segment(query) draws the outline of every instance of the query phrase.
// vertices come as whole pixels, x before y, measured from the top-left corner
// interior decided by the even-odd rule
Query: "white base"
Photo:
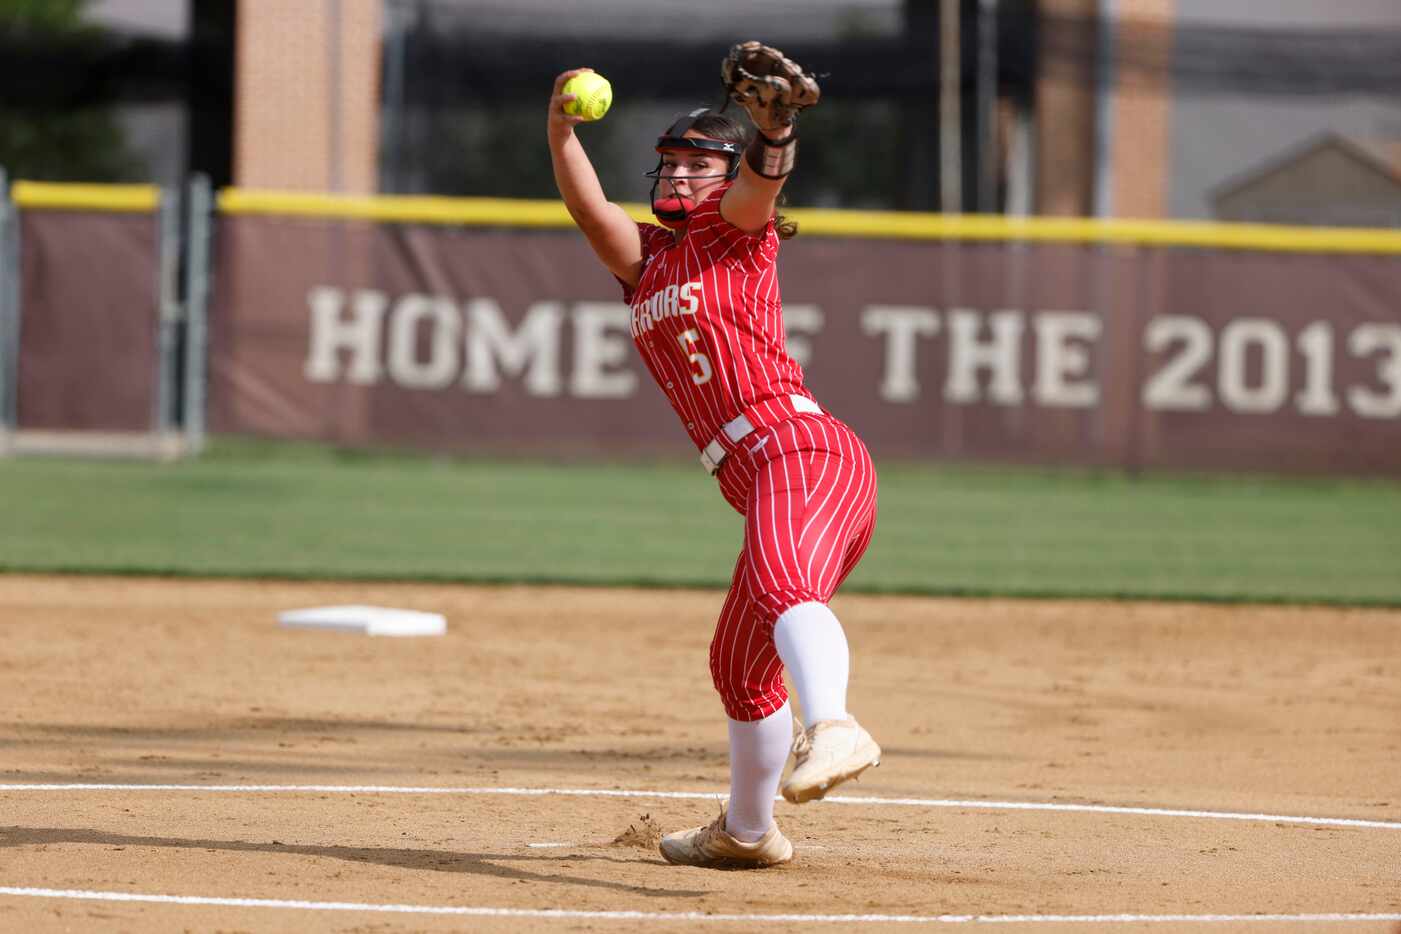
[[[359,605],[344,605],[309,608],[285,611],[278,615],[279,624],[285,627],[319,629],[357,633],[375,636],[436,636],[446,634],[446,618],[440,614],[401,609]]]

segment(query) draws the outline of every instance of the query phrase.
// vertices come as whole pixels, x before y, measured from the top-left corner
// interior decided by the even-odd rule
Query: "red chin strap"
[[[652,203],[653,212],[661,225],[670,229],[678,229],[684,226],[690,214],[696,208],[696,202],[692,199],[673,195],[673,196],[654,199]]]

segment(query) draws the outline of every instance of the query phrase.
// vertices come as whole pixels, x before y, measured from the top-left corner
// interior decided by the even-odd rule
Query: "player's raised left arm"
[[[795,165],[797,148],[796,119],[798,111],[819,101],[820,90],[814,77],[776,49],[751,41],[732,46],[721,67],[722,78],[728,95],[748,112],[757,132],[744,154],[739,176],[723,197],[720,206],[721,215],[731,224],[750,234],[761,232],[773,214],[779,193]]]
[[[756,234],[762,231],[774,213],[778,196],[791,171],[791,160],[786,172],[776,177],[763,174],[762,153],[776,145],[786,147],[792,155],[796,154],[796,136],[790,127],[771,135],[760,131],[748,147],[742,160],[739,174],[731,187],[722,198],[720,207],[721,215],[731,224],[747,233]]]

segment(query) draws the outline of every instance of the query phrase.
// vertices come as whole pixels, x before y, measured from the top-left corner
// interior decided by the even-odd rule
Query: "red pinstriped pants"
[[[775,620],[792,606],[811,601],[826,603],[862,557],[875,530],[877,477],[865,445],[845,424],[828,415],[802,414],[754,432],[735,445],[717,475],[723,496],[746,518],[744,544],[710,649],[711,675],[729,718],[744,722],[765,718],[779,709],[788,698],[773,637]]]

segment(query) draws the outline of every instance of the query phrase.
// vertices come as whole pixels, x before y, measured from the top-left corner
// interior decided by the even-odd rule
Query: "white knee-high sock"
[[[765,834],[773,821],[774,800],[792,742],[792,718],[790,705],[785,703],[779,710],[762,720],[747,722],[729,720],[730,768],[731,781],[729,801],[726,814],[726,831],[743,842],[755,842]]]
[[[806,727],[824,720],[847,718],[846,700],[849,672],[849,647],[840,622],[826,605],[818,602],[808,602],[793,606],[780,615],[775,625],[774,636],[777,651],[788,672],[801,704]]]

